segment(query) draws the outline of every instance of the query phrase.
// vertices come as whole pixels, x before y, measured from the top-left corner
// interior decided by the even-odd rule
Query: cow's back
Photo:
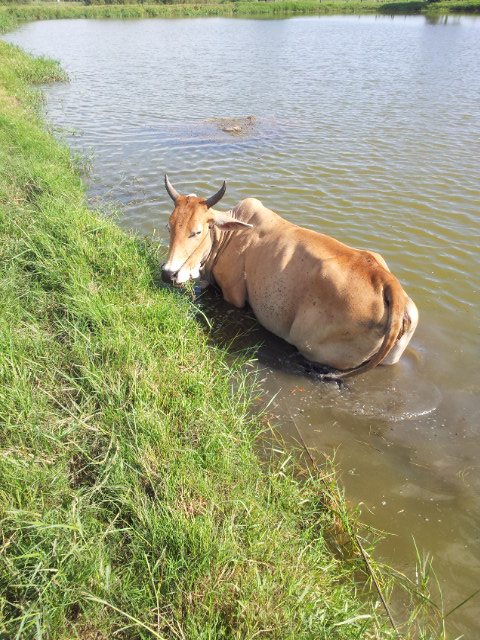
[[[328,236],[294,225],[267,208],[257,199],[250,198],[239,203],[233,212],[235,216],[254,226],[248,234],[242,234],[242,269],[249,303],[261,324],[294,345],[309,359],[343,369],[357,366],[374,355],[381,347],[388,322],[389,312],[384,293],[388,289],[395,289],[397,303],[406,307],[409,299],[380,256],[350,247]]]

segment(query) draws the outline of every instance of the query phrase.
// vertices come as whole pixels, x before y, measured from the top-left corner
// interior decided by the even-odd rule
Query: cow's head
[[[199,197],[193,194],[184,196],[178,193],[165,174],[165,188],[175,204],[174,209],[169,219],[170,240],[169,251],[167,261],[162,267],[162,279],[167,282],[181,284],[200,277],[200,269],[209,256],[212,249],[213,242],[212,227],[216,226],[224,230],[231,230],[253,226],[233,218],[230,214],[213,211],[212,207],[221,200],[226,190],[225,181],[217,193],[206,199]]]

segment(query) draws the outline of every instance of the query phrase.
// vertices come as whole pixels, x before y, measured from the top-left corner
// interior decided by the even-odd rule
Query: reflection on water
[[[307,374],[291,348],[252,323],[248,316],[217,300],[212,316],[215,337],[251,328],[242,345],[262,344],[258,356],[266,399],[272,398],[279,429],[288,437],[294,419],[309,447],[336,453],[350,499],[362,505],[365,520],[396,535],[383,542],[379,552],[397,567],[412,574],[415,540],[419,548],[434,554],[436,573],[443,587],[447,612],[479,587],[480,570],[479,523],[480,511],[480,473],[478,342],[480,159],[480,22],[466,18],[442,19],[437,23],[418,17],[308,18],[260,21],[216,19],[129,21],[61,21],[30,24],[7,38],[28,49],[58,58],[70,74],[71,83],[48,88],[47,115],[74,148],[92,159],[91,199],[121,203],[121,225],[167,242],[164,225],[171,206],[161,184],[166,169],[179,190],[208,195],[227,179],[226,208],[246,196],[255,196],[290,220],[330,234],[347,243],[380,251],[418,306],[421,322],[407,353],[398,366],[376,370],[350,382],[345,389],[320,383]],[[480,600],[477,596],[449,618],[452,634],[478,635]],[[231,118],[254,115],[254,124],[238,136],[221,129],[212,118]]]

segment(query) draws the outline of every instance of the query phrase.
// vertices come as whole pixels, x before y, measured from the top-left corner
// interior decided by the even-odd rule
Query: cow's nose
[[[177,272],[173,272],[165,269],[165,264],[161,265],[161,277],[162,281],[169,284],[173,284],[175,281],[175,277]]]

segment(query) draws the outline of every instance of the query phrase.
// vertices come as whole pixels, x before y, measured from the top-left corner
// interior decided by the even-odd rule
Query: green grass
[[[21,22],[44,19],[77,18],[128,18],[218,16],[241,16],[246,17],[342,14],[369,14],[380,13],[389,15],[400,14],[417,14],[480,13],[480,0],[442,0],[438,3],[427,0],[407,0],[400,2],[388,0],[279,0],[263,2],[259,1],[215,2],[148,4],[103,4],[102,0],[98,4],[93,0],[92,4],[55,3],[51,4],[41,2],[20,4],[7,2],[4,6],[0,6],[0,31],[8,30]]]
[[[330,551],[325,540],[345,506],[336,494],[333,511],[321,478],[312,475],[297,479],[293,462],[284,453],[262,466],[255,454],[255,443],[263,424],[249,412],[252,385],[237,365],[227,366],[225,354],[208,345],[208,337],[196,319],[197,310],[186,296],[158,285],[156,251],[92,212],[85,205],[84,190],[68,149],[56,142],[46,130],[38,112],[40,94],[29,85],[63,79],[62,71],[51,61],[29,57],[13,46],[0,44],[0,638],[94,640],[148,638],[224,639],[237,638],[320,639],[393,638],[375,598],[361,598],[354,579],[359,559],[341,560]]]

